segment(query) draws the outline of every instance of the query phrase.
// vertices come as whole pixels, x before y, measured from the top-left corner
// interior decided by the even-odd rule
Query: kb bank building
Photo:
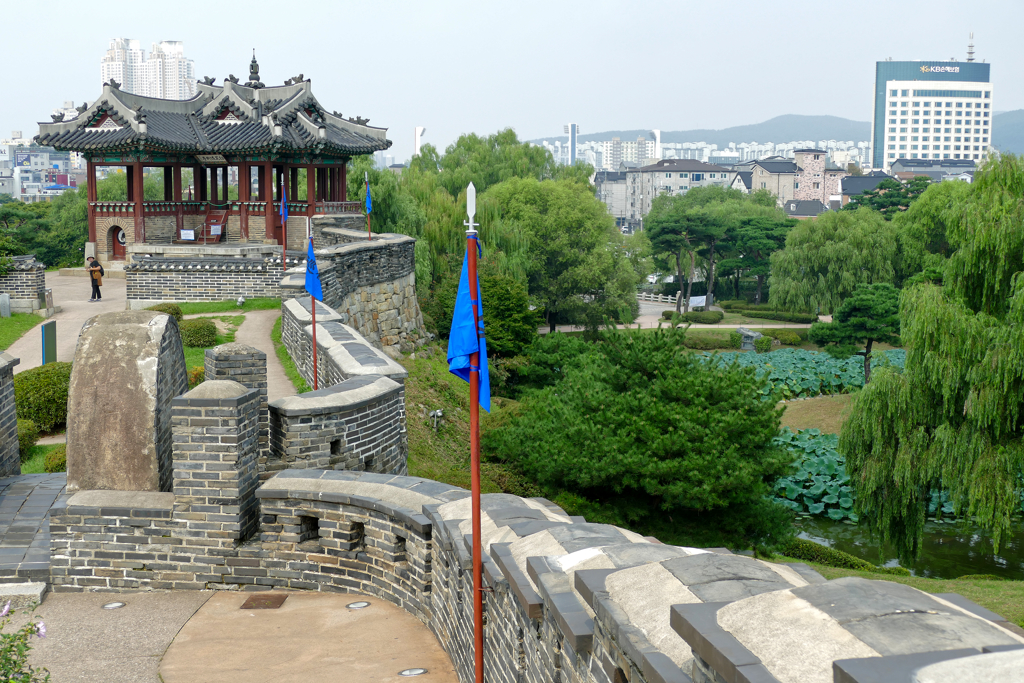
[[[876,64],[875,96],[872,138],[872,168],[888,170],[897,159],[981,160],[985,157],[992,137],[993,95],[990,80],[990,64],[977,62],[933,61],[883,61]]]

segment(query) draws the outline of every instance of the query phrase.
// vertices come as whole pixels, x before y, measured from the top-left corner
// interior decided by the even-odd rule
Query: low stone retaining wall
[[[402,383],[408,374],[404,367],[367,340],[353,328],[342,323],[350,318],[320,302],[316,302],[317,336],[317,367],[313,368],[312,341],[312,300],[309,296],[282,302],[282,340],[297,369],[309,386],[313,386],[313,375],[315,371],[319,387],[330,387],[352,377],[368,375],[381,375]]]
[[[403,385],[386,377],[375,375],[362,375],[345,380],[326,389],[280,399],[270,404],[271,430],[272,437],[268,461],[260,470],[260,479],[265,479],[282,470],[295,469],[368,471],[390,474],[407,474],[408,447]]]
[[[0,478],[21,474],[20,459],[20,447],[17,434],[17,420],[13,381],[14,367],[20,363],[20,359],[16,358],[5,352],[0,352]]]
[[[415,239],[403,235],[374,233],[372,241],[366,239],[366,233],[337,226],[339,218],[328,216],[313,218],[314,230],[321,240],[315,244],[324,303],[345,316],[345,322],[374,344],[383,347],[394,347],[402,352],[409,352],[426,339],[415,290]],[[305,268],[291,269],[281,284],[286,296],[304,296]]]
[[[45,264],[35,259],[34,255],[8,257],[12,260],[6,275],[0,276],[0,293],[6,293],[10,296],[12,312],[29,313],[46,307],[45,296]]]
[[[239,298],[278,298],[282,296],[281,278],[284,271],[279,250],[276,256],[255,258],[241,257],[196,256],[190,257],[156,255],[146,256],[135,256],[132,262],[125,265],[126,295],[131,309],[143,309],[158,303],[189,301],[219,301]],[[289,254],[288,265],[298,261]]]

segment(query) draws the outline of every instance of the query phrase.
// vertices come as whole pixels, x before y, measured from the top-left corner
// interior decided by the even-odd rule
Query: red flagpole
[[[481,537],[479,424],[480,364],[480,354],[477,352],[470,355],[470,421],[472,516],[473,554],[474,630],[474,644],[476,683],[484,683],[483,625],[482,541]],[[471,225],[467,237],[468,276],[474,319],[474,331],[479,329],[479,318],[478,303],[480,294],[477,287],[477,259],[476,232]]]
[[[312,372],[313,382],[313,391],[318,390],[318,376],[317,353],[316,326],[315,310],[317,301],[311,292],[310,296],[311,300],[312,326],[312,348],[313,368]],[[310,245],[312,246],[313,240],[311,233],[310,238]]]

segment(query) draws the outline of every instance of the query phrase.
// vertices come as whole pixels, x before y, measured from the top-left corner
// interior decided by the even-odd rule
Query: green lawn
[[[239,307],[234,299],[216,302],[192,302],[178,303],[184,316],[203,313],[244,312],[256,310],[266,310],[279,309],[281,305],[281,300],[274,298],[254,298],[246,300],[243,306]]]
[[[291,382],[297,393],[306,393],[312,390],[299,373],[293,361],[283,343],[281,336],[281,331],[282,319],[278,317],[271,331],[271,338],[275,347],[275,351],[282,365],[287,376]]]
[[[11,318],[0,318],[0,350],[6,350],[26,333],[26,332],[45,320],[43,318],[32,313],[12,313]]]
[[[235,315],[231,316],[203,316],[221,322],[226,329],[222,331],[221,326],[218,326],[218,332],[214,346],[233,342],[235,338],[235,333],[240,325],[244,322],[245,315]],[[207,347],[194,347],[184,346],[184,354],[187,368],[205,367],[205,352]]]
[[[60,444],[51,444],[49,445],[38,445],[34,446],[29,450],[28,457],[22,459],[21,466],[21,470],[22,474],[44,473],[44,464],[46,455],[57,447]]]

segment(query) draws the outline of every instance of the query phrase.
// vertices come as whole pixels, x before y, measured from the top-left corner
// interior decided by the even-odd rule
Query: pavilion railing
[[[231,216],[243,213],[255,216],[262,216],[266,214],[267,202],[258,200],[213,202],[194,200],[190,201],[143,201],[143,216],[180,215],[201,215],[211,208],[225,208]],[[97,216],[119,216],[130,217],[134,215],[135,203],[126,201],[102,202],[89,202],[89,206]],[[363,213],[363,202],[345,202],[314,202],[314,213],[320,215],[351,213]],[[288,201],[289,215],[307,215],[308,201]],[[280,202],[276,200],[273,204],[275,214],[280,214]]]
[[[314,212],[318,214],[331,214],[354,213],[361,213],[363,210],[363,203],[356,201],[345,201],[343,202],[317,202],[314,208]]]

